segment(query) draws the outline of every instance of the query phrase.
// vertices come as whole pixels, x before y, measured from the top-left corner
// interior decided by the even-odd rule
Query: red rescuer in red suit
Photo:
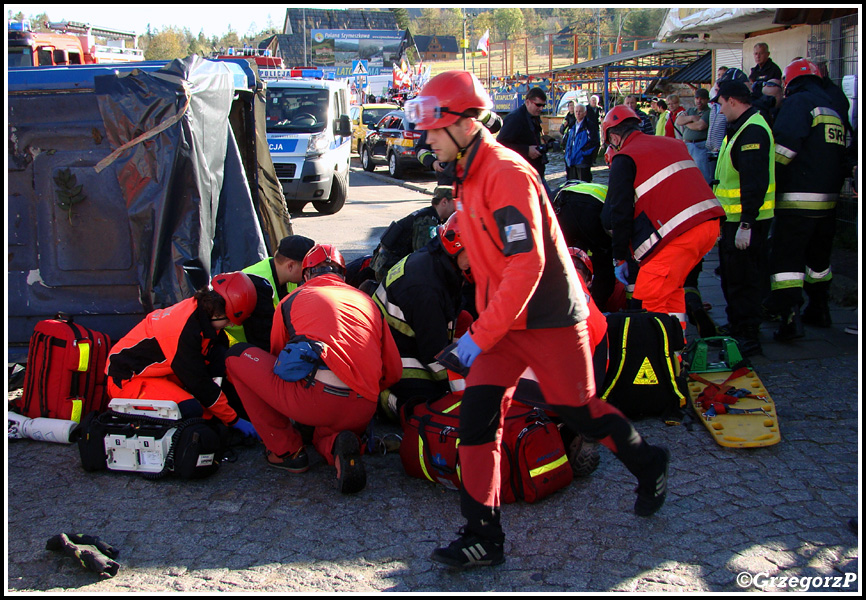
[[[302,264],[304,282],[279,303],[272,328],[270,353],[247,344],[235,344],[228,352],[225,369],[266,448],[268,465],[293,473],[301,473],[309,469],[309,459],[295,422],[314,427],[313,445],[326,461],[337,468],[337,486],[341,493],[357,493],[365,487],[366,479],[359,439],[375,413],[380,392],[400,379],[402,372],[401,358],[383,315],[370,297],[344,282],[345,263],[341,254],[332,245],[316,244],[306,255]]]
[[[462,472],[461,511],[467,522],[456,541],[433,552],[432,560],[460,568],[504,563],[504,534],[500,521],[500,438],[509,391],[527,367],[532,367],[548,405],[575,432],[602,441],[638,479],[638,496],[633,510],[641,516],[651,515],[663,505],[666,494],[668,451],[645,442],[620,411],[597,399],[586,320],[589,313],[577,274],[538,173],[520,155],[496,142],[477,120],[482,111],[493,107],[489,96],[474,75],[465,71],[451,71],[435,76],[406,107],[407,117],[428,134],[428,140],[439,160],[457,161],[455,191],[462,237],[476,283],[476,304],[479,316],[458,342],[457,353],[462,363],[470,369],[461,406],[459,455]]]

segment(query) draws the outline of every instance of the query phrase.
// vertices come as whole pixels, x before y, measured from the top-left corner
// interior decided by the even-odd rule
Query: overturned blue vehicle
[[[193,56],[175,62],[8,69],[7,306],[8,363],[25,362],[28,343],[36,322],[64,312],[77,322],[119,340],[150,311],[179,302],[207,283],[212,274],[241,269],[273,253],[281,238],[292,233],[289,212],[266,145],[264,91],[255,66],[245,61],[212,61]]]

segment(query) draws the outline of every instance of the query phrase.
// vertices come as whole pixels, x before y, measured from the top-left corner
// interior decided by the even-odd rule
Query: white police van
[[[334,214],[342,208],[348,195],[351,139],[352,130],[349,115],[349,98],[348,83],[344,80],[327,80],[321,78],[321,71],[305,70],[264,70],[259,72],[266,86],[266,119],[267,139],[272,159],[290,211],[300,211],[309,201],[321,214]]]

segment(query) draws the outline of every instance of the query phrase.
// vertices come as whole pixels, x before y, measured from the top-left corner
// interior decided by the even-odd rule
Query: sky
[[[225,35],[230,27],[242,37],[252,27],[254,33],[264,30],[270,21],[278,30],[282,30],[287,6],[274,4],[246,4],[241,2],[229,4],[135,4],[120,2],[101,4],[4,4],[7,18],[22,11],[26,16],[35,16],[45,11],[53,22],[68,20],[88,23],[92,25],[133,31],[139,35],[145,34],[149,23],[152,30],[160,30],[167,26],[187,28],[196,36],[201,30],[208,37]]]

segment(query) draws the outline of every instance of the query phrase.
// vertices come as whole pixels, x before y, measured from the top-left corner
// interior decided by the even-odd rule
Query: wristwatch
[[[751,229],[751,225],[750,224],[745,222],[741,222],[739,226],[739,229],[745,230],[749,230]]]

